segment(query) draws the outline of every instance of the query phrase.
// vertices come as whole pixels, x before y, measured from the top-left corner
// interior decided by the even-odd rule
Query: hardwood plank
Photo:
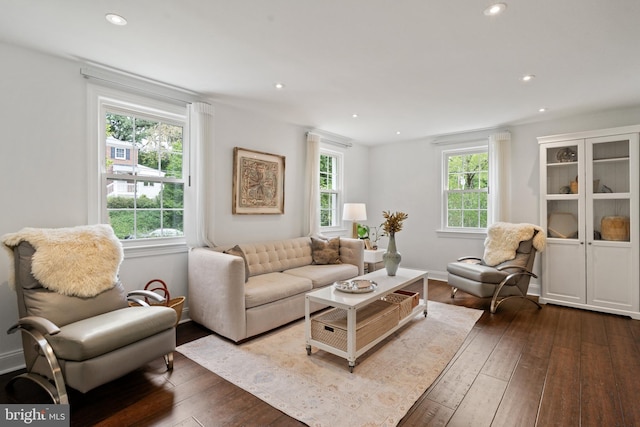
[[[573,350],[565,347],[555,346],[550,356],[546,378],[536,426],[540,427],[555,426],[579,426],[581,399],[580,392],[580,351]]]
[[[635,322],[627,317],[610,314],[603,314],[602,320],[603,322],[607,337],[611,337],[612,335],[616,335],[628,338],[628,339],[633,340],[633,334],[631,329],[631,325]],[[636,321],[638,324],[640,322]]]
[[[528,339],[529,332],[540,315],[538,308],[532,305],[520,310],[511,322],[490,356],[483,368],[481,373],[507,381],[510,379],[519,360],[523,349]]]
[[[87,423],[93,423],[107,419],[115,414],[114,408],[126,408],[135,407],[143,402],[151,395],[157,393],[158,399],[170,407],[173,402],[173,385],[155,378],[150,379],[144,369],[139,369],[112,382],[96,388],[85,394],[80,393],[74,390],[69,390],[69,400],[71,404],[71,415],[72,421],[81,425]],[[93,406],[91,402],[109,401],[111,405],[99,405]],[[161,378],[163,373],[159,373]],[[119,390],[115,394],[114,390]]]
[[[630,324],[629,323],[629,328],[633,337],[634,337],[635,342],[640,345],[640,320],[632,320]]]
[[[455,411],[429,399],[425,399],[417,408],[416,410],[408,413],[397,426],[408,427],[441,427],[446,426]]]
[[[434,388],[429,391],[427,395],[430,399],[451,409],[455,409],[464,398],[501,337],[503,331],[490,331],[482,329],[478,333],[470,343],[465,350],[451,366],[449,370],[443,375]]]
[[[540,400],[542,395],[548,364],[548,360],[541,359],[529,354],[523,354],[518,361],[493,420],[492,427],[519,427],[534,426],[537,418]]]
[[[623,421],[619,395],[615,380],[609,348],[605,346],[595,344],[587,341],[583,341],[581,355],[581,389],[581,426],[623,426]]]
[[[236,411],[240,412],[247,409],[251,404],[264,403],[243,390],[226,381],[221,381],[216,386],[203,388],[196,394],[176,402],[168,413],[150,414],[143,424],[158,426],[172,426],[188,417],[192,417],[205,425],[224,425],[219,423],[227,422],[235,416]],[[206,384],[206,378],[193,380],[197,383],[202,381]],[[275,411],[274,407],[267,408]]]
[[[527,342],[522,353],[528,353],[541,359],[548,358],[552,348],[558,323],[560,308],[552,305],[546,304],[539,312],[539,316],[530,331]]]
[[[82,418],[80,413],[72,417],[73,422],[83,425],[93,419],[91,423],[99,426],[140,425],[150,423],[149,419],[158,420],[169,419],[177,422],[193,413],[184,413],[180,420],[175,418],[180,416],[180,411],[175,410],[193,397],[200,399],[210,391],[215,390],[218,396],[226,392],[219,379],[214,378],[214,374],[210,373],[208,375],[201,375],[169,390],[161,389],[152,394],[143,397],[133,404],[126,406],[122,405],[111,407],[111,411],[107,418],[99,418],[100,422],[96,422],[94,414],[85,414]],[[227,393],[232,391],[235,387],[228,387]]]
[[[582,324],[581,335],[582,343],[587,342],[603,346],[607,346],[607,335],[604,323],[605,314],[588,311],[584,311],[581,318]]]
[[[462,401],[449,422],[453,426],[468,426],[477,427],[490,426],[507,385],[506,381],[482,374],[478,375],[471,388]]]
[[[638,347],[631,336],[626,337],[621,335],[608,335],[610,352],[615,379],[622,410],[622,414],[625,426],[640,426],[640,404],[638,404],[638,394],[640,387],[638,383],[640,372],[640,361]],[[626,322],[634,322],[630,320]]]
[[[236,387],[235,390],[228,394],[223,402],[218,402],[214,405],[199,405],[192,415],[197,419],[205,426],[247,426],[270,425],[282,415],[282,413],[254,396]],[[293,420],[299,426],[305,425],[296,420]]]
[[[581,330],[582,326],[581,319],[581,312],[582,311],[570,308],[563,307],[559,308],[558,323],[553,344],[553,346],[557,346],[564,347],[571,350],[579,351],[581,347]]]

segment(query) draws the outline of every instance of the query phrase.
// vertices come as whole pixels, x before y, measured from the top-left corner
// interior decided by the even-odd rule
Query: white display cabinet
[[[625,315],[640,320],[639,192],[639,140],[640,126],[619,128],[543,137],[537,138],[540,145],[540,225],[547,230],[547,248],[542,254],[542,282],[541,303],[555,303],[574,307]]]

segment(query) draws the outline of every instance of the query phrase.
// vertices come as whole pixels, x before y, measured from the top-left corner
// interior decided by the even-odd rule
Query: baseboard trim
[[[428,270],[428,278],[434,280],[442,281],[447,282],[447,272],[445,271],[438,271]]]
[[[22,349],[6,352],[0,355],[0,375],[6,374],[12,372],[25,368],[25,366]]]

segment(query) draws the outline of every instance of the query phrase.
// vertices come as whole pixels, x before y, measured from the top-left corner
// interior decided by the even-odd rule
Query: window
[[[447,151],[443,152],[443,169],[444,173],[443,186],[443,225],[445,229],[486,229],[488,222],[488,189],[489,171],[488,150],[485,146],[472,148]]]
[[[336,227],[340,225],[340,220],[339,207],[341,203],[342,193],[342,155],[339,153],[320,149],[320,227]]]
[[[114,108],[106,108],[104,117],[105,129],[105,152],[109,152],[113,147],[116,155],[113,159],[106,157],[105,171],[106,187],[106,209],[109,221],[119,239],[157,238],[182,236],[184,228],[183,140],[184,124],[162,117],[148,117],[134,111],[124,111]],[[125,144],[128,148],[114,146]]]
[[[95,96],[97,109],[95,113],[98,123],[98,140],[96,153],[99,161],[99,174],[96,184],[99,189],[98,210],[90,209],[90,215],[95,211],[96,220],[102,223],[110,223],[117,237],[124,241],[136,240],[144,246],[160,239],[171,239],[184,242],[185,214],[186,160],[188,135],[186,106],[179,106],[104,88],[91,90]]]
[[[126,154],[128,150],[124,149],[125,148],[112,147],[112,157],[116,159],[127,159]]]

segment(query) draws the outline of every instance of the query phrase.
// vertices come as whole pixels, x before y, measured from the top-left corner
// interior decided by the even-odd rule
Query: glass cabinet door
[[[588,189],[589,193],[587,199],[591,205],[588,210],[589,216],[587,220],[588,232],[592,233],[594,241],[609,241],[630,242],[630,139],[624,135],[614,137],[596,138],[587,140],[587,176],[592,177],[593,187]]]
[[[583,210],[580,203],[581,198],[580,176],[583,176],[583,140],[577,140],[553,144],[549,144],[546,148],[546,200],[547,225],[548,237],[563,239],[581,239],[583,231],[580,226]]]

